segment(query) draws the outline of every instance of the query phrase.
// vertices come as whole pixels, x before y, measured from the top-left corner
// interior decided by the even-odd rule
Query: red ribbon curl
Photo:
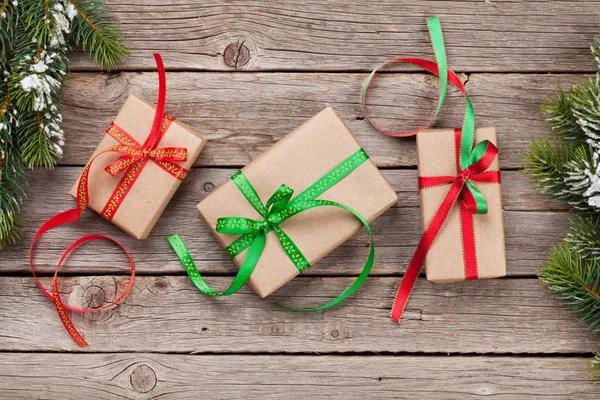
[[[166,77],[163,63],[159,54],[153,54],[157,65],[159,80],[159,88],[158,99],[151,132],[142,146],[130,135],[113,122],[106,132],[119,143],[100,152],[87,163],[80,177],[77,192],[77,207],[58,214],[47,220],[37,231],[30,246],[30,266],[35,281],[43,294],[53,302],[63,325],[73,340],[82,348],[89,345],[75,327],[66,310],[82,313],[99,312],[115,306],[125,298],[132,288],[135,274],[135,263],[129,252],[116,240],[100,234],[89,234],[78,239],[69,245],[62,255],[57,265],[52,281],[51,292],[46,289],[36,275],[33,254],[34,245],[44,233],[56,227],[77,221],[89,203],[88,180],[90,167],[100,154],[115,152],[124,155],[104,169],[113,176],[125,171],[123,176],[101,214],[110,221],[148,161],[152,160],[175,178],[182,180],[188,171],[174,162],[187,161],[187,149],[175,147],[158,148],[161,139],[174,119],[164,114],[164,109],[166,98]],[[58,272],[67,257],[78,247],[91,240],[105,240],[115,244],[125,253],[129,260],[131,272],[127,285],[119,296],[109,304],[95,309],[86,309],[70,306],[62,301],[58,285]]]

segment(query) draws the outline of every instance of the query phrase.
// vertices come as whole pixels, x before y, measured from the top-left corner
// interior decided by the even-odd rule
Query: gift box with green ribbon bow
[[[369,223],[398,201],[396,193],[352,135],[343,122],[331,108],[327,108],[303,124],[259,156],[198,204],[198,209],[203,220],[238,266],[240,271],[231,286],[223,292],[214,291],[204,281],[178,235],[168,238],[195,285],[204,293],[210,296],[234,294],[246,282],[261,298],[269,295],[322,258],[364,227],[372,239]],[[321,309],[337,303],[352,293],[365,279],[373,264],[374,248],[371,241],[371,250],[364,268],[354,284],[334,301],[316,308]]]

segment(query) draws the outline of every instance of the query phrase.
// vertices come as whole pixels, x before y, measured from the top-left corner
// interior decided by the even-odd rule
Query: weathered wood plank
[[[53,273],[57,261],[67,244],[82,234],[95,232],[108,234],[123,242],[132,253],[136,261],[139,273],[183,273],[182,267],[166,241],[167,236],[177,232],[183,236],[201,271],[221,274],[236,271],[225,252],[199,218],[195,205],[215,187],[220,185],[234,173],[234,169],[211,169],[197,168],[186,179],[147,240],[138,242],[90,211],[86,212],[79,223],[52,230],[41,241],[35,253],[40,272]],[[508,275],[533,275],[545,259],[549,249],[563,237],[569,214],[529,186],[526,175],[518,171],[504,171],[503,181],[508,267]],[[384,174],[398,192],[398,204],[373,223],[377,249],[374,274],[399,274],[403,272],[415,249],[420,236],[420,213],[416,170],[385,170]],[[26,225],[24,239],[19,245],[5,248],[0,259],[0,272],[5,273],[25,273],[29,270],[27,246],[39,226],[52,215],[75,206],[75,201],[65,193],[77,178],[80,167],[62,167],[52,171],[38,171],[32,176],[25,208]],[[310,275],[352,275],[358,273],[368,253],[368,235],[363,231],[304,273]],[[128,264],[110,245],[100,243],[83,247],[70,257],[66,269],[69,273],[109,273],[124,272]]]
[[[425,22],[427,16],[441,15],[450,65],[460,71],[581,71],[594,69],[593,59],[589,55],[589,47],[597,31],[600,14],[598,1],[554,1],[550,2],[512,1],[481,1],[477,0],[424,2],[417,0],[371,2],[364,0],[350,2],[339,0],[324,2],[283,0],[267,3],[256,1],[238,0],[217,3],[209,0],[166,2],[158,0],[109,0],[110,8],[120,22],[132,54],[123,69],[154,68],[151,52],[160,51],[170,68],[209,70],[369,70],[382,60],[398,56],[433,57]],[[74,54],[71,68],[95,68],[85,54]]]
[[[246,164],[300,124],[328,105],[337,111],[378,166],[393,167],[416,166],[415,140],[386,137],[377,132],[364,120],[360,102],[360,93],[366,74],[246,73],[169,73],[167,111],[178,117],[209,140],[197,162],[197,166],[237,166]],[[474,74],[469,77],[467,86],[476,110],[478,126],[497,126],[502,169],[520,167],[523,153],[531,139],[548,134],[549,130],[541,117],[540,102],[553,92],[557,84],[567,84],[583,80],[586,75],[488,74]],[[68,137],[62,165],[84,165],[128,94],[133,93],[152,100],[156,98],[156,73],[124,73],[113,75],[78,73],[72,75],[65,88],[64,128]],[[437,81],[434,77],[420,74],[384,74],[375,84],[369,98],[370,111],[384,128],[406,131],[424,124],[437,103]],[[464,114],[464,100],[452,89],[443,111],[435,125],[441,127],[461,126]]]
[[[368,398],[387,399],[409,398],[430,399],[471,399],[492,396],[496,399],[522,399],[545,398],[598,399],[598,387],[592,384],[586,370],[586,358],[543,357],[512,358],[508,357],[442,357],[388,356],[375,357],[361,356],[288,356],[276,355],[244,356],[140,354],[26,354],[0,353],[0,361],[4,367],[0,375],[0,392],[14,400],[37,398],[66,400],[119,398],[138,399],[229,399],[233,398],[256,399],[323,399],[327,398],[362,399]]]
[[[92,346],[82,351],[103,352],[127,351],[244,353],[249,352],[321,353],[350,352],[506,353],[589,353],[597,349],[599,336],[582,325],[535,279],[502,279],[461,282],[443,285],[434,284],[422,279],[418,281],[400,326],[392,322],[388,315],[400,278],[371,278],[359,291],[340,306],[319,313],[299,313],[276,307],[272,301],[299,306],[323,304],[338,295],[351,284],[354,278],[296,278],[270,298],[261,299],[247,288],[228,298],[209,298],[200,293],[185,276],[137,277],[131,295],[118,307],[99,314],[73,315],[73,321]],[[3,322],[0,326],[0,351],[80,351],[64,331],[52,303],[45,299],[30,277],[0,277],[0,306]],[[108,301],[128,279],[123,276],[61,278],[62,298],[70,304],[96,308]],[[211,277],[207,280],[218,289],[224,289],[232,278]],[[43,278],[47,285],[51,278]]]

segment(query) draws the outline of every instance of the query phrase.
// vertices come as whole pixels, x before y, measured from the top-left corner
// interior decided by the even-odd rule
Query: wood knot
[[[136,367],[133,371],[130,377],[130,381],[133,388],[136,392],[141,393],[147,393],[154,389],[156,385],[157,380],[156,375],[153,369],[149,365],[143,364]]]
[[[250,52],[249,48],[244,45],[245,41],[237,41],[237,42],[229,44],[226,48],[223,55],[224,61],[227,66],[234,68],[238,68],[245,65],[249,62],[250,58]]]
[[[333,339],[334,337],[334,339],[339,337],[339,331],[336,329],[334,329],[330,334]]]
[[[168,285],[168,283],[163,279],[158,279],[160,280],[156,280],[154,285],[155,285],[156,288],[161,289],[165,289]]]
[[[96,285],[92,285],[86,288],[85,288],[82,294],[82,303],[85,309],[97,309],[103,306],[105,302],[106,295],[104,289],[101,287]]]
[[[208,193],[212,192],[214,188],[214,184],[211,182],[206,182],[203,186],[204,191]]]
[[[156,294],[162,294],[168,291],[169,285],[168,279],[163,277],[157,277],[147,286],[151,293]]]

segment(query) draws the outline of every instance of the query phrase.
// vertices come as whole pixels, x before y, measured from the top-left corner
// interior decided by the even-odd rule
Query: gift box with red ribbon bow
[[[109,127],[91,158],[98,157],[93,163],[88,163],[89,169],[88,177],[89,207],[137,239],[145,239],[150,232],[205,144],[205,140],[184,124],[165,114],[155,138],[150,138],[155,110],[155,105],[134,95],[130,95]],[[78,180],[69,193],[77,199]],[[113,151],[101,153],[112,147]]]
[[[454,181],[461,177],[475,183],[479,192],[483,195],[487,202],[487,214],[483,216],[475,216],[475,204],[470,191],[463,189],[458,200],[453,205],[445,221],[444,226],[439,232],[428,252],[425,261],[426,276],[428,280],[440,283],[470,279],[503,277],[506,273],[505,244],[498,157],[492,157],[462,171],[457,156],[460,150],[460,129],[428,129],[416,135],[421,203],[422,226],[426,227],[430,224]],[[496,144],[496,130],[492,127],[475,129],[475,141],[480,142],[488,139],[492,144]]]

